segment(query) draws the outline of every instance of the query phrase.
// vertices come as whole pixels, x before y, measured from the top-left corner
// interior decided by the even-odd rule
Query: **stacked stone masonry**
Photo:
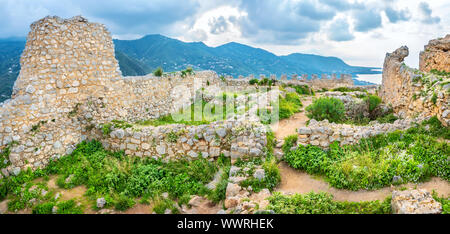
[[[391,105],[395,113],[404,118],[409,117],[427,117],[436,115],[441,122],[446,126],[450,126],[450,112],[449,108],[450,104],[449,94],[450,86],[448,77],[440,77],[429,72],[432,68],[448,72],[449,67],[450,53],[447,51],[450,46],[450,35],[447,35],[443,40],[431,40],[425,51],[421,53],[421,70],[410,68],[403,63],[404,59],[409,53],[408,47],[403,46],[391,53],[387,53],[384,63],[383,72],[382,85],[380,89],[379,95],[385,103]],[[428,67],[422,64],[431,59],[433,60],[433,66]],[[443,50],[441,52],[437,51],[439,47]],[[431,58],[431,54],[436,57]]]
[[[404,130],[412,126],[412,124],[418,121],[410,119],[400,119],[391,124],[390,123],[382,124],[376,122],[372,122],[366,126],[359,126],[344,124],[329,123],[327,119],[319,122],[313,119],[312,119],[307,127],[301,127],[297,130],[298,134],[298,143],[304,145],[310,144],[316,146],[326,149],[328,149],[330,144],[336,141],[340,142],[340,145],[356,144],[360,139],[398,130]]]
[[[157,118],[192,102],[191,95],[205,83],[224,86],[233,81],[221,80],[216,73],[209,71],[200,72],[184,77],[179,73],[155,77],[151,75],[140,77],[122,77],[118,64],[114,56],[114,47],[111,36],[104,25],[89,22],[82,17],[78,16],[70,19],[62,19],[58,17],[46,17],[32,24],[25,48],[21,58],[21,70],[13,91],[12,98],[0,104],[0,135],[1,151],[8,147],[11,151],[5,167],[0,169],[3,175],[18,174],[22,169],[44,167],[49,160],[71,152],[77,144],[84,140],[92,138],[92,127],[114,120],[136,121]],[[243,136],[236,135],[236,139],[227,145],[229,149],[220,148],[220,153],[229,151],[230,156],[235,155],[231,147],[244,152],[242,145],[237,145]],[[208,142],[208,150],[203,150],[200,146],[205,143],[201,140],[194,146],[188,146],[196,153],[202,151],[216,156],[217,152]],[[264,142],[254,139],[247,142],[251,148],[260,149]],[[128,146],[133,140],[127,136],[121,140],[126,143],[128,151],[140,155],[139,150],[131,151]],[[122,142],[112,137],[111,144],[112,148]],[[155,151],[141,151],[142,155],[151,154]],[[264,139],[264,133],[260,133],[257,139]],[[139,149],[145,149],[148,145],[142,144]],[[145,134],[151,127],[142,129]],[[234,133],[232,129],[227,129],[227,133]],[[249,85],[240,85],[241,90]],[[205,128],[198,125],[197,129]],[[179,152],[173,148],[172,152]],[[166,152],[171,152],[168,147]],[[147,139],[144,133],[143,139]]]
[[[428,72],[434,69],[439,71],[443,71],[450,72],[450,33],[443,38],[436,39],[429,41],[429,44],[424,47],[424,51],[420,52],[419,63],[419,69],[422,71]]]

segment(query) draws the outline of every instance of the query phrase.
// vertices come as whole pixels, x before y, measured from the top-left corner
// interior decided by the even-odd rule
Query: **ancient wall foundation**
[[[409,119],[400,119],[391,124],[389,123],[382,124],[375,122],[366,126],[358,126],[346,124],[342,124],[330,123],[326,120],[320,121],[311,120],[309,125],[306,127],[302,127],[297,130],[298,134],[298,143],[304,145],[310,144],[316,146],[327,149],[331,143],[338,141],[342,145],[357,144],[360,139],[370,137],[397,130],[404,130],[412,126],[415,120]]]
[[[52,159],[71,152],[77,143],[97,136],[109,149],[123,149],[124,143],[126,152],[147,156],[161,149],[161,143],[155,140],[164,138],[171,127],[145,127],[141,129],[141,137],[137,138],[138,134],[126,131],[122,139],[113,135],[108,140],[94,128],[113,120],[132,121],[152,119],[166,115],[181,107],[192,103],[192,97],[195,91],[206,85],[226,86],[234,82],[219,78],[215,72],[203,71],[184,76],[179,73],[165,74],[162,78],[151,75],[140,77],[122,77],[118,64],[114,56],[114,48],[111,36],[104,25],[89,22],[84,18],[79,16],[68,19],[62,19],[58,17],[46,17],[32,24],[21,60],[22,69],[14,86],[12,98],[0,104],[0,150],[9,149],[10,153],[0,165],[2,175],[18,174],[22,169],[43,167]],[[227,136],[231,133],[234,139],[217,150],[215,144],[200,139],[190,146],[188,142],[184,145],[185,153],[193,155],[198,153],[215,155],[219,152],[234,156],[239,151],[255,154],[251,149],[260,149],[265,143],[256,139],[265,139],[265,132],[256,134],[246,133],[237,134],[235,130],[226,128]],[[180,153],[177,149],[183,143],[165,145],[169,156],[173,158],[170,152]],[[207,126],[178,127],[187,130],[203,131]],[[150,141],[155,141],[156,147],[146,148]],[[245,89],[249,83],[239,85],[237,89]],[[142,142],[134,149],[132,144],[138,140]],[[245,145],[241,140],[246,137]],[[180,135],[180,141],[186,136]],[[231,125],[239,129],[243,127]]]

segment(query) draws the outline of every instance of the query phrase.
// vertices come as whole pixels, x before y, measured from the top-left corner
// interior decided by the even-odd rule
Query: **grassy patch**
[[[307,115],[310,119],[314,119],[320,121],[326,119],[332,122],[341,122],[345,117],[345,107],[342,101],[336,98],[330,97],[321,97],[321,98],[314,100],[312,104],[306,107]]]
[[[219,191],[211,191],[204,185],[210,182],[220,167],[224,167],[226,159],[210,162],[202,158],[192,161],[177,161],[165,163],[158,160],[126,156],[121,152],[111,152],[104,149],[99,141],[81,142],[71,154],[63,157],[56,161],[51,161],[45,169],[39,169],[34,172],[29,171],[23,171],[17,176],[0,179],[0,199],[8,197],[10,210],[19,210],[29,207],[37,207],[36,212],[48,211],[49,205],[43,203],[52,202],[58,207],[57,201],[52,200],[53,194],[49,192],[43,196],[42,191],[48,189],[44,183],[38,184],[31,182],[37,178],[55,174],[58,175],[57,184],[61,187],[67,189],[82,185],[87,188],[86,196],[94,205],[97,198],[104,197],[107,202],[105,207],[114,207],[119,210],[125,210],[135,205],[135,200],[142,197],[151,200],[158,200],[162,193],[168,193],[170,199],[185,203],[189,202],[189,197],[194,194],[207,196],[212,193],[224,193],[223,185]],[[58,208],[58,212],[75,209],[75,207],[70,208],[69,204],[65,204],[62,209]],[[217,195],[215,201],[222,199],[224,195]]]
[[[338,141],[331,144],[329,151],[325,151],[315,146],[299,146],[298,149],[285,154],[284,159],[293,168],[304,170],[309,173],[323,175],[333,187],[353,190],[364,189],[378,189],[394,183],[420,182],[426,180],[432,176],[437,176],[450,181],[450,163],[447,158],[450,153],[448,143],[438,141],[433,135],[440,137],[448,135],[448,128],[435,126],[431,128],[430,123],[426,122],[419,126],[405,131],[399,131],[360,140],[359,144],[353,145],[339,146]]]
[[[346,202],[334,201],[332,195],[327,193],[316,193],[312,192],[304,195],[298,194],[287,196],[278,192],[269,197],[268,199],[270,203],[267,209],[273,210],[275,213],[282,214],[387,214],[391,213],[390,197],[386,198],[383,202],[378,201],[358,202]]]

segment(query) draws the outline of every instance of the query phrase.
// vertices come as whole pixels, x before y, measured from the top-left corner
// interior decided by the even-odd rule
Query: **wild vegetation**
[[[81,142],[72,153],[50,163],[45,169],[39,169],[33,172],[30,170],[21,172],[18,176],[0,179],[0,199],[9,198],[8,209],[14,211],[32,207],[33,213],[51,213],[53,208],[57,206],[57,213],[81,213],[85,207],[79,205],[74,201],[60,201],[45,183],[51,175],[57,175],[57,185],[61,188],[68,189],[82,185],[87,188],[86,197],[92,209],[97,210],[95,200],[100,197],[104,197],[106,201],[105,207],[113,207],[118,210],[124,210],[130,208],[138,201],[145,203],[151,201],[155,203],[155,212],[170,209],[174,212],[178,212],[174,205],[176,200],[179,204],[187,204],[191,195],[197,194],[207,196],[216,202],[224,199],[226,178],[224,177],[215,190],[208,190],[205,185],[213,179],[215,173],[221,168],[228,173],[231,160],[222,156],[214,162],[210,162],[202,158],[192,161],[176,161],[165,163],[159,160],[147,158],[130,157],[121,152],[111,152],[104,149],[99,141]],[[36,179],[43,177],[44,181],[36,182]],[[169,197],[164,197],[162,193],[167,193]]]
[[[333,187],[352,190],[365,189],[376,189],[393,184],[400,184],[410,182],[418,182],[426,180],[432,176],[437,176],[450,181],[450,164],[447,158],[450,152],[447,142],[438,140],[438,138],[449,139],[449,127],[443,127],[437,118],[433,118],[405,131],[398,131],[363,139],[358,144],[341,146],[336,142],[330,145],[330,151],[325,151],[318,147],[310,145],[306,146],[299,145],[297,149],[286,153],[283,159],[293,168],[304,170],[308,173],[322,175]]]

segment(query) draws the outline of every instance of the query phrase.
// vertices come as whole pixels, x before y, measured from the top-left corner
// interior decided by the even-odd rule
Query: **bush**
[[[284,143],[282,147],[282,149],[284,153],[288,153],[292,147],[296,146],[297,145],[298,135],[296,134],[292,134],[294,135],[290,135],[285,138],[284,139]]]
[[[332,89],[332,91],[347,92],[352,92],[356,91],[365,92],[367,91],[362,88],[356,87],[349,88],[351,87],[340,87]]]
[[[280,97],[279,104],[279,118],[281,119],[288,118],[294,114],[299,112],[302,105],[300,98],[296,93],[286,93],[286,94],[285,98]]]
[[[353,145],[339,146],[338,142],[331,143],[329,151],[325,151],[315,146],[310,145],[306,146],[299,145],[297,150],[292,151],[285,154],[284,159],[289,165],[296,169],[300,169],[312,174],[317,174],[325,176],[330,185],[337,188],[356,190],[361,189],[377,189],[392,184],[394,176],[402,177],[400,183],[414,182],[415,183],[426,180],[432,176],[437,176],[450,181],[450,162],[447,158],[450,154],[450,150],[447,142],[439,142],[424,129],[412,128],[405,132],[398,131],[363,139],[357,144]]]
[[[318,193],[311,192],[305,195],[297,194],[289,196],[277,192],[268,198],[269,202],[267,209],[273,210],[276,214],[387,214],[391,213],[391,197],[387,197],[383,202],[378,201],[356,202],[346,202],[334,201],[332,195],[324,192]]]
[[[310,89],[308,85],[289,85],[289,87],[291,87],[295,89],[296,91],[296,93],[304,95],[312,95],[314,94],[312,90],[313,89]]]
[[[281,180],[281,178],[276,160],[274,156],[270,152],[266,158],[264,163],[262,163],[262,167],[265,171],[265,175],[264,179],[260,180],[252,177],[245,180],[240,183],[240,187],[246,187],[251,186],[254,192],[258,192],[265,188],[269,189],[271,191],[276,187]],[[246,167],[250,168],[249,173],[252,174],[254,169],[254,165],[260,165],[261,163],[260,159],[256,159],[253,161],[236,163],[235,166]]]
[[[268,78],[264,78],[260,80],[258,84],[261,85],[269,85],[270,82],[271,84],[271,82]]]
[[[249,82],[250,85],[258,84],[259,80],[258,82],[258,79],[253,79],[249,80]]]
[[[391,113],[390,114],[380,117],[379,116],[376,120],[380,123],[393,123],[399,118],[397,117]]]
[[[331,97],[321,97],[321,98],[314,100],[312,104],[306,107],[307,115],[310,119],[315,119],[319,121],[326,119],[332,122],[341,122],[345,117],[345,107],[342,101],[338,99]]]
[[[160,77],[163,75],[163,69],[160,67],[158,67],[153,73],[155,76]]]
[[[381,102],[381,98],[375,95],[368,95],[368,96],[363,98],[363,100],[367,101],[367,102],[369,106],[369,111],[372,112]]]

